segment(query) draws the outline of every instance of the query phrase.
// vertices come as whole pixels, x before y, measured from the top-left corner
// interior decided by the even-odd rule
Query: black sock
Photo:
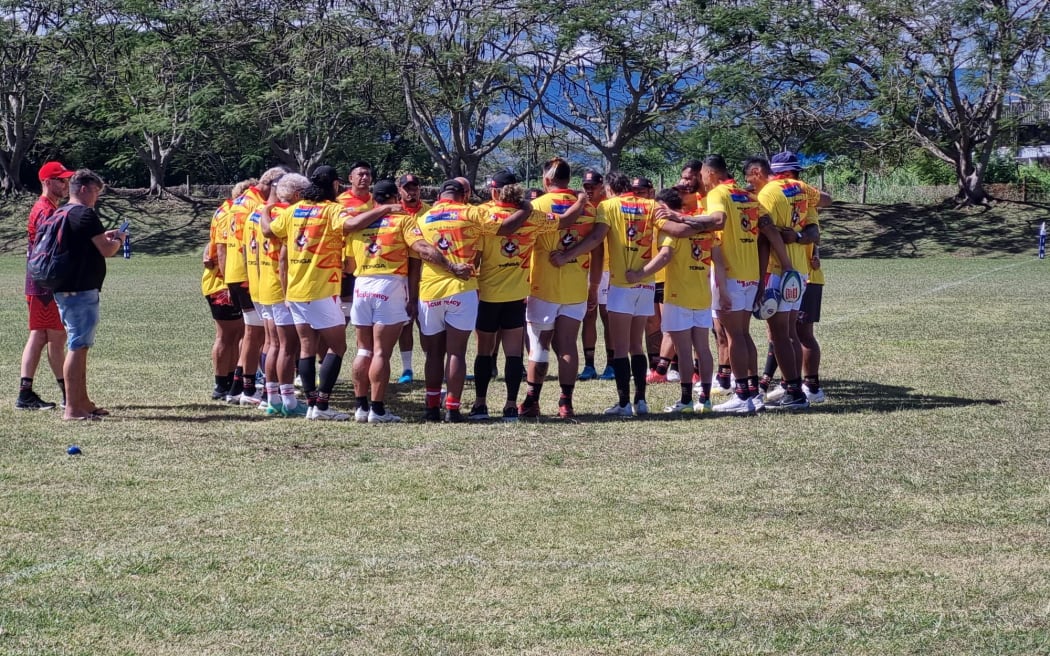
[[[736,379],[735,393],[740,400],[747,400],[750,396],[747,379]]]
[[[250,397],[254,395],[256,390],[255,379],[254,375],[243,376],[243,391],[245,395]]]
[[[747,377],[747,383],[749,391],[753,393],[753,394],[757,394],[759,390],[759,377],[756,375]]]
[[[329,399],[330,395],[326,392],[318,390],[316,397],[316,405],[319,410],[327,411],[329,408]]]
[[[226,383],[225,388],[228,390],[232,388],[233,384],[233,380],[235,373],[231,371],[231,372],[227,374],[226,379]]]
[[[629,358],[624,357],[622,358],[613,358],[612,365],[614,370],[618,397],[618,402],[619,406],[623,407],[629,404],[631,369],[631,363]]]
[[[20,380],[19,395],[22,396],[32,391],[33,378],[28,377],[22,377]]]
[[[232,385],[230,389],[230,396],[236,396],[244,392],[243,368],[239,366],[234,370]]]
[[[772,379],[777,369],[778,365],[774,351],[772,341],[768,345],[767,355],[763,372],[763,376]]]
[[[475,381],[476,396],[480,398],[486,398],[489,384],[492,378],[492,372],[495,362],[495,358],[490,355],[479,355],[475,356],[473,370]]]
[[[214,375],[215,384],[216,388],[223,390],[228,389],[228,385],[229,381],[228,376],[224,375]]]
[[[542,389],[543,383],[541,379],[540,383],[531,381],[526,382],[526,395],[523,404],[527,406],[537,405]]]
[[[369,404],[367,396],[356,396],[355,398],[358,410],[359,408],[366,411],[369,410]]]
[[[679,369],[679,362],[677,352],[672,358],[670,362],[669,370],[678,371]]]
[[[342,357],[329,352],[324,359],[320,371],[320,382],[319,391],[324,392],[327,396],[333,389],[341,369]]]
[[[680,402],[684,404],[691,404],[692,400],[692,382],[684,382],[680,384],[681,389],[681,393]]]
[[[648,366],[648,361],[645,355],[631,355],[630,363],[635,385],[635,394],[634,398],[635,402],[645,399],[646,387],[646,377]]]
[[[653,353],[651,352],[647,354],[647,365],[649,369],[656,369],[658,363],[660,359],[659,353]]]
[[[505,360],[505,378],[508,404],[516,404],[525,370],[523,356],[507,356]]]
[[[726,390],[730,389],[732,371],[731,366],[723,364],[719,364],[716,378],[718,383],[721,388]]]
[[[575,385],[573,384],[560,384],[561,392],[561,397],[559,400],[559,407],[567,404],[571,404]]]
[[[313,394],[316,399],[315,393],[317,389],[316,382],[316,359],[312,356],[308,356],[299,359],[298,369],[302,382],[302,389],[308,398]]]
[[[819,375],[814,375],[812,376],[806,376],[804,379],[805,384],[809,389],[811,393],[815,393],[816,391],[820,389]]]
[[[663,357],[659,357],[655,369],[658,375],[666,375],[669,368],[670,361]]]
[[[614,356],[614,351],[611,349],[606,349],[606,354],[607,358],[606,360],[607,366],[613,366]]]
[[[585,366],[589,367],[594,368],[595,364],[595,351],[594,347],[589,349],[584,349]]]
[[[382,416],[386,414],[385,411],[385,406],[384,402],[380,401],[375,401],[373,400],[370,405],[372,412],[376,415]]]
[[[702,390],[699,396],[699,400],[702,402],[706,401],[710,399],[711,389],[712,386],[710,382],[705,382],[701,381],[701,388]]]

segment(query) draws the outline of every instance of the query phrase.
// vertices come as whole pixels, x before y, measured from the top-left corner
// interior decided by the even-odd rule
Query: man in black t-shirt
[[[86,384],[87,350],[93,345],[99,317],[99,296],[106,273],[105,259],[121,251],[125,235],[116,230],[105,230],[94,208],[104,186],[102,179],[90,169],[80,169],[70,179],[70,201],[56,212],[65,212],[67,223],[65,242],[70,253],[71,270],[65,282],[55,290],[55,296],[67,334],[67,352],[63,369],[66,386],[66,406],[63,419],[97,419],[109,413],[89,400]]]

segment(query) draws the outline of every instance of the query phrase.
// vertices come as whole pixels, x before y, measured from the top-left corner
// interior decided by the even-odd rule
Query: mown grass
[[[115,413],[103,423],[70,426],[51,414],[14,411],[18,359],[25,336],[20,257],[0,257],[2,379],[10,382],[0,401],[0,654],[434,654],[1045,653],[1050,650],[1050,568],[1046,548],[1050,534],[1050,410],[1037,385],[1047,363],[1046,265],[1032,257],[829,260],[822,342],[828,402],[801,415],[692,420],[558,421],[464,427],[420,424],[420,383],[396,395],[391,409],[413,421],[399,426],[320,425],[274,419],[208,402],[210,321],[198,293],[196,255],[111,260],[98,343],[91,355],[89,381],[95,400]],[[611,382],[579,383],[577,411],[596,413],[614,397]],[[653,407],[673,401],[674,385],[651,388]],[[47,399],[56,397],[43,367],[36,386]],[[339,385],[336,406],[349,407],[349,388]],[[553,413],[556,388],[544,391],[544,409]],[[65,456],[69,443],[81,445],[84,456]]]

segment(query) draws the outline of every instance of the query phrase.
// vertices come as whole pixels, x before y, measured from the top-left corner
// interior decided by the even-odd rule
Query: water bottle
[[[129,222],[126,220],[120,228],[120,232],[124,235],[123,246],[123,259],[131,259],[131,248],[129,228]]]

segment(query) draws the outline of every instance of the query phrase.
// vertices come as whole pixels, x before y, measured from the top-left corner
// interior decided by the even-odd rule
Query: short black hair
[[[683,203],[680,195],[676,189],[672,188],[664,188],[656,195],[655,200],[663,203],[669,208],[673,210],[678,211],[682,209]]]
[[[707,156],[703,161],[703,166],[706,166],[718,173],[723,174],[728,174],[728,167],[724,158],[721,155],[713,154]]]
[[[682,170],[689,169],[699,172],[700,169],[702,168],[703,162],[697,159],[690,159],[683,165]]]
[[[746,174],[749,169],[754,166],[758,166],[763,174],[767,176],[773,175],[772,173],[769,161],[763,157],[759,156],[753,156],[745,160],[742,167],[743,172]]]
[[[371,164],[363,160],[359,160],[352,163],[349,168],[347,172],[351,172],[358,168],[367,168],[371,172],[373,168]]]
[[[623,194],[631,189],[631,179],[624,174],[618,171],[612,171],[606,177],[606,184],[610,190],[617,194]]]

